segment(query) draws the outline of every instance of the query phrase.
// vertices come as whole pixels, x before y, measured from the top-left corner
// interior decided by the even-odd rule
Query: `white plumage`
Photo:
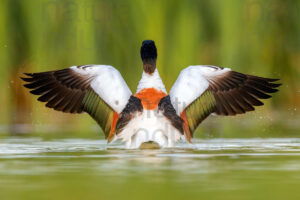
[[[171,101],[178,115],[180,115],[183,110],[203,93],[209,86],[209,80],[210,80],[227,72],[231,70],[228,68],[221,68],[216,66],[200,65],[195,66],[190,66],[182,70],[176,81],[172,87],[170,91],[170,95]]]
[[[111,66],[107,65],[86,65],[81,67],[73,66],[69,68],[80,74],[86,76],[93,79],[91,83],[91,86],[96,93],[115,111],[120,114],[128,102],[128,100],[132,94],[126,83],[121,75],[118,70]]]
[[[143,72],[142,77],[138,85],[136,93],[140,92],[142,89],[149,88],[154,88],[165,93],[167,93],[167,92],[164,85],[162,80],[157,69],[155,69],[155,71],[151,74],[150,74]]]
[[[156,142],[162,147],[173,147],[175,142],[179,141],[183,136],[177,129],[173,127],[170,121],[164,116],[162,112],[157,109],[153,110],[145,110],[141,113],[137,113],[137,115],[130,121],[126,127],[121,133],[117,135],[117,138],[122,140],[126,142],[126,148],[139,148],[141,144],[145,142],[152,141]]]

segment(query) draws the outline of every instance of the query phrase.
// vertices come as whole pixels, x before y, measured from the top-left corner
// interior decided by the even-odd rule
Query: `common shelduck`
[[[31,89],[30,93],[41,96],[37,100],[46,103],[47,107],[67,113],[88,113],[101,127],[109,143],[118,138],[125,142],[127,148],[138,148],[143,144],[150,142],[157,144],[161,147],[173,147],[175,143],[182,139],[190,142],[195,130],[202,121],[212,113],[228,116],[239,114],[254,110],[254,106],[260,106],[264,104],[258,99],[267,99],[272,97],[268,94],[276,92],[280,84],[274,82],[280,80],[265,78],[239,73],[227,68],[208,65],[202,65],[190,66],[182,70],[168,94],[156,66],[157,56],[157,50],[153,40],[144,40],[141,47],[140,53],[143,64],[143,73],[135,94],[131,92],[118,70],[108,65],[89,65],[73,66],[60,70],[37,73],[24,73],[27,77],[21,78],[26,82],[25,87]]]

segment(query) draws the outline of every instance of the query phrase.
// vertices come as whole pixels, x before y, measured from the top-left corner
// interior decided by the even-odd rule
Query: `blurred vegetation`
[[[92,64],[111,64],[119,70],[134,93],[142,72],[139,50],[141,43],[144,39],[154,39],[158,48],[158,68],[167,88],[169,90],[181,70],[189,65],[200,64],[207,64],[230,67],[234,70],[256,75],[282,79],[283,85],[271,101],[266,101],[266,106],[255,113],[233,119],[238,123],[241,118],[255,121],[251,125],[255,126],[260,119],[260,127],[270,124],[284,123],[289,119],[292,124],[299,122],[300,88],[300,22],[299,18],[300,1],[292,0],[283,1],[279,0],[216,0],[212,1],[186,0],[168,0],[164,1],[156,0],[84,0],[1,0],[0,9],[0,71],[1,75],[0,84],[0,132],[20,133],[25,132],[34,132],[38,133],[56,131],[61,127],[66,131],[78,130],[87,135],[91,133],[82,130],[98,130],[95,122],[86,115],[76,116],[56,112],[46,108],[25,90],[22,86],[22,82],[19,78],[22,72],[38,72],[65,68],[73,65]],[[218,120],[220,125],[214,124],[213,120],[204,123],[205,127],[209,129],[222,126],[224,130],[234,130],[232,118]]]

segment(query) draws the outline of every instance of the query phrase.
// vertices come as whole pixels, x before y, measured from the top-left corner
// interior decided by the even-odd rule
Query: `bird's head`
[[[143,67],[145,72],[151,74],[155,71],[156,67],[157,54],[157,50],[155,44],[153,40],[144,40],[142,43],[141,49],[140,50],[141,58],[143,62]]]

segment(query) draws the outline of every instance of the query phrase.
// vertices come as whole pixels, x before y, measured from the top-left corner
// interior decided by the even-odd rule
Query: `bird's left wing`
[[[248,75],[233,71],[231,69],[214,66],[198,65],[200,66],[190,66],[182,70],[178,78],[171,89],[170,94],[171,102],[175,109],[178,115],[180,115],[184,121],[184,131],[189,142],[194,131],[202,121],[212,113],[215,113],[219,115],[234,115],[243,113],[254,110],[254,106],[260,106],[264,104],[258,99],[266,99],[272,97],[267,93],[273,93],[279,90],[276,89],[280,84],[272,83],[279,79],[271,79]]]
[[[132,93],[131,92],[118,70],[111,66],[105,65],[85,65],[81,66],[72,66],[72,67],[60,70],[37,73],[25,73],[26,77],[21,78],[28,83],[24,85],[27,88],[32,89],[30,93],[41,96],[37,99],[42,102],[47,102],[46,106],[62,112],[71,113],[78,113],[87,112],[94,118],[103,130],[106,136],[107,137],[114,127],[119,114],[120,114],[125,107]]]

